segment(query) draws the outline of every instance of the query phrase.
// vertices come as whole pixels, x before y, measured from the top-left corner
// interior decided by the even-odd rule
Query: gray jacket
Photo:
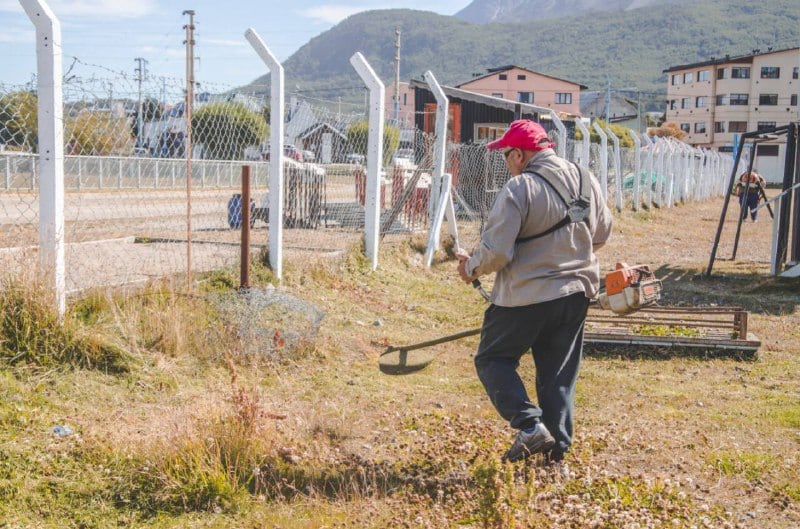
[[[566,186],[575,197],[578,193],[579,174],[574,165],[556,155],[552,149],[547,149],[536,154],[529,162],[522,174],[509,180],[499,193],[488,216],[486,227],[479,244],[467,263],[466,270],[469,275],[483,275],[497,272],[492,297],[493,304],[506,307],[523,306],[556,299],[581,291],[589,298],[596,296],[600,285],[599,263],[592,248],[602,245],[610,238],[612,225],[611,213],[603,200],[598,181],[592,175],[591,212],[589,222],[571,223],[543,237],[520,243],[515,240],[544,232],[562,220],[567,212],[567,207],[555,191],[539,177],[532,175],[538,168],[547,167],[563,176]]]

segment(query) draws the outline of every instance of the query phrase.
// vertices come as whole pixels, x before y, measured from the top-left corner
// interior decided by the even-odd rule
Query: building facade
[[[456,88],[480,94],[538,106],[576,115],[580,113],[580,98],[581,90],[588,88],[581,84],[557,78],[513,65],[488,69],[486,74],[477,76],[466,82],[456,85]]]
[[[668,75],[666,121],[674,122],[687,134],[685,141],[692,145],[730,152],[733,148],[735,135],[750,131],[765,130],[800,120],[798,110],[800,48],[762,52],[754,49],[752,54],[734,57],[712,58],[708,61],[671,67],[663,71]],[[785,141],[784,137],[758,144],[754,167],[767,178],[768,183],[782,181]]]
[[[397,101],[397,112],[395,115],[395,101],[394,97],[395,91],[395,83],[391,82],[385,84],[385,120],[392,122],[396,120],[399,128],[404,129],[413,128],[414,124],[415,98],[415,90],[411,88],[408,82],[399,82],[399,97]]]

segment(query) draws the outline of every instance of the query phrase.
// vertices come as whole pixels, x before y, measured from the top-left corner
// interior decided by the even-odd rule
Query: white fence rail
[[[64,186],[66,191],[129,189],[186,189],[186,163],[185,159],[117,156],[65,155],[64,160]],[[193,187],[206,188],[239,188],[242,165],[250,165],[253,169],[253,182],[256,187],[265,187],[269,172],[269,162],[260,161],[192,160]],[[36,154],[12,152],[0,153],[0,191],[35,191],[39,188],[40,174],[39,158]]]

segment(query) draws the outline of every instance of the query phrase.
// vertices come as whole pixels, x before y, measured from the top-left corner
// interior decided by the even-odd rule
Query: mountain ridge
[[[605,89],[610,79],[613,88],[636,87],[645,101],[662,99],[667,85],[662,71],[670,66],[707,60],[710,56],[741,55],[756,49],[796,47],[800,41],[800,13],[794,0],[764,0],[757,4],[744,0],[705,0],[676,10],[673,5],[639,8],[624,12],[604,13],[514,24],[494,23],[475,25],[451,16],[405,9],[377,10],[353,15],[327,31],[313,38],[284,63],[288,92],[325,99],[363,100],[363,85],[348,60],[357,51],[362,53],[380,78],[387,82],[394,79],[395,27],[402,28],[400,79],[420,78],[425,71],[431,70],[441,84],[452,85],[469,80],[472,75],[500,65],[513,64],[555,77],[586,85],[591,89]],[[265,91],[268,79],[263,75],[245,89],[258,92]]]

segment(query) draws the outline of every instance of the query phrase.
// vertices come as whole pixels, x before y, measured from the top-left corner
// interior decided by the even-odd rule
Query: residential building
[[[765,52],[754,50],[750,55],[714,57],[707,61],[670,67],[663,72],[667,74],[667,98],[666,121],[676,122],[687,134],[685,140],[692,145],[730,152],[733,148],[735,134],[781,126],[800,119],[798,110],[800,47],[774,51],[770,49]],[[770,182],[782,182],[785,141],[785,136],[758,144],[754,166]]]
[[[536,105],[491,96],[464,89],[441,85],[442,90],[448,99],[448,125],[447,130],[448,140],[455,143],[474,143],[491,141],[501,136],[508,127],[509,123],[516,119],[532,119],[542,123],[546,130],[552,129],[550,114],[554,110]],[[426,82],[421,80],[412,80],[410,86],[415,92],[415,119],[414,124],[417,129],[429,134],[435,133],[437,105],[434,95]],[[557,112],[568,129],[573,128],[576,115]]]
[[[401,82],[399,85],[399,93],[397,119],[398,126],[402,129],[412,128],[414,126],[415,92],[408,82]],[[395,103],[394,99],[395,87],[395,83],[391,82],[386,84],[385,89],[385,117],[387,121],[391,121],[395,120]]]
[[[471,92],[552,109],[558,112],[573,114],[579,114],[581,90],[587,89],[584,85],[543,74],[514,65],[508,65],[489,69],[486,74],[476,74],[473,79],[455,86],[460,89]]]
[[[638,104],[636,99],[632,99],[617,91],[610,93],[606,91],[583,91],[581,95],[580,108],[582,117],[592,119],[602,119],[609,123],[618,124],[625,127],[636,129],[640,128]]]

